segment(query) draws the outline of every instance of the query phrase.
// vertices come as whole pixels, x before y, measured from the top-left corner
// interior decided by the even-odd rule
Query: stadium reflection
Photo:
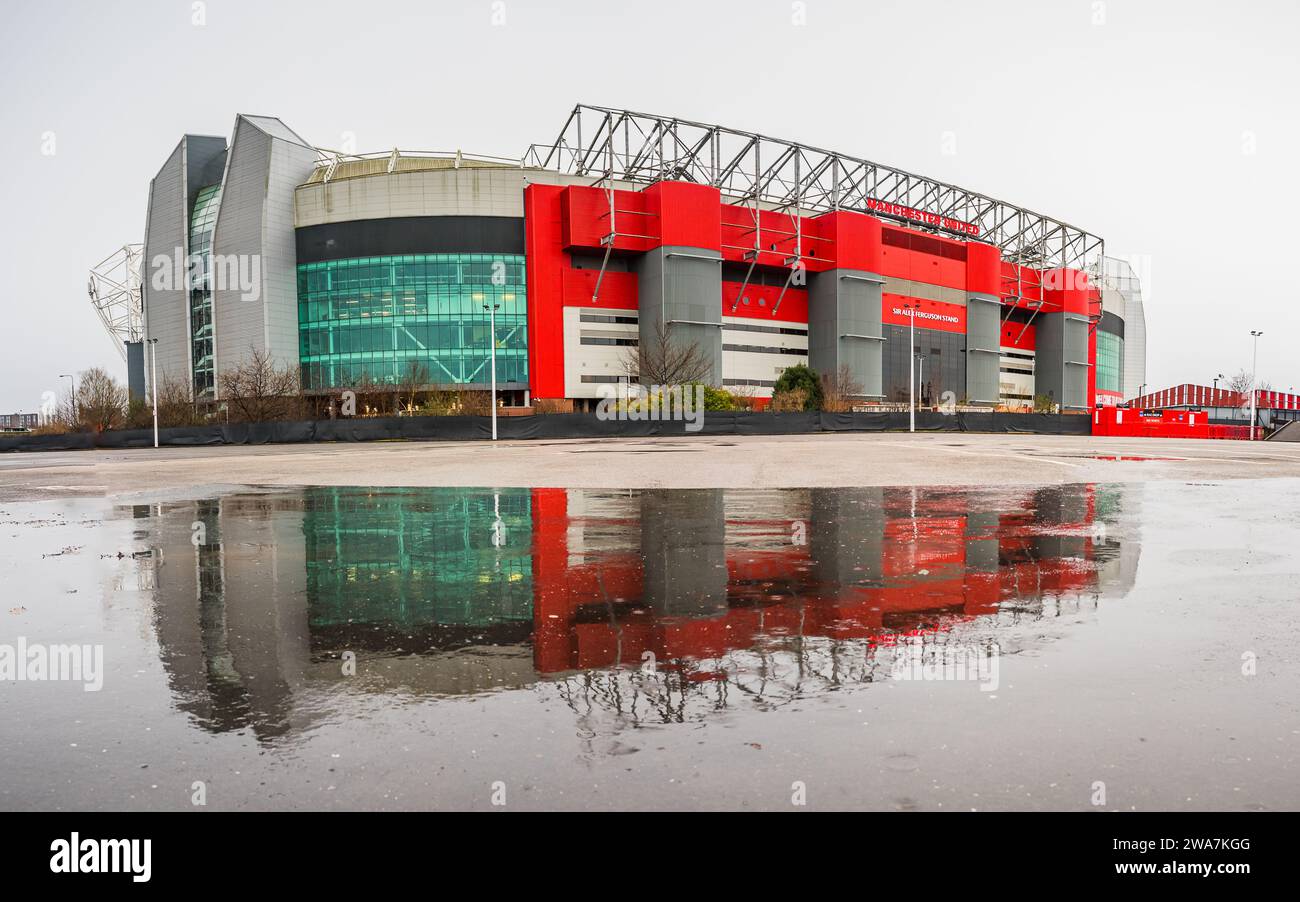
[[[229,495],[209,500],[132,508],[129,514],[150,521],[153,616],[160,656],[178,707],[211,732],[249,730],[266,742],[356,709],[369,698],[432,699],[523,689],[564,701],[582,720],[600,712],[632,723],[698,720],[740,704],[764,709],[889,677],[889,656],[901,644],[998,643],[1026,618],[1052,617],[1122,596],[1132,584],[1139,544],[1112,531],[1121,508],[1136,501],[1120,487],[1068,485],[1030,490],[878,488],[783,490],[364,489],[316,488]]]

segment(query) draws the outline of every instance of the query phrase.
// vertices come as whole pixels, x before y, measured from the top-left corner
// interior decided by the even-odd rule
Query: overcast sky
[[[142,241],[148,184],[184,132],[228,136],[237,112],[278,116],[314,145],[336,147],[352,132],[358,152],[401,148],[520,156],[528,144],[550,142],[577,101],[666,114],[789,138],[916,171],[1049,214],[1104,237],[1109,255],[1136,259],[1145,279],[1149,387],[1209,380],[1251,365],[1250,329],[1262,329],[1258,373],[1278,388],[1300,387],[1299,293],[1283,272],[1296,255],[1300,185],[1299,6],[1295,1],[1017,0],[855,0],[702,0],[629,3],[546,0],[348,0],[251,0],[5,1],[0,8],[4,140],[0,144],[1,241],[5,347],[0,359],[0,412],[37,411],[43,390],[60,390],[59,375],[101,364],[125,379],[125,367],[86,299],[86,270],[123,244]]]

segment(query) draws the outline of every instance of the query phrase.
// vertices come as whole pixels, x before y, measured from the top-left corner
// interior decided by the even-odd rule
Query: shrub
[[[559,414],[572,412],[572,402],[566,399],[534,399],[532,405],[534,414],[539,415]]]
[[[806,365],[800,364],[785,369],[777,379],[774,389],[774,401],[777,394],[785,395],[796,390],[803,391],[805,400],[802,410],[812,411],[822,409],[824,399],[821,381],[816,372]]]
[[[731,411],[737,409],[736,401],[732,394],[725,389],[704,385],[704,411]]]
[[[774,391],[769,410],[776,412],[792,412],[808,410],[809,399],[807,391],[802,388],[790,388],[790,389]]]

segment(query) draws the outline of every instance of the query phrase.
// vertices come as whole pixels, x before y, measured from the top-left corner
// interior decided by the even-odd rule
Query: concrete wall
[[[531,182],[550,184],[586,184],[591,181],[539,170],[507,168],[466,168],[387,173],[352,177],[301,186],[294,192],[296,227],[369,219],[420,216],[495,216],[524,217],[523,190]]]

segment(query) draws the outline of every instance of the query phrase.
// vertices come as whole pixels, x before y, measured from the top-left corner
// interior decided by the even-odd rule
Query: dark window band
[[[515,217],[468,216],[440,216],[436,217],[401,217],[351,221],[303,227],[296,230],[296,251],[298,264],[343,259],[413,254],[449,253],[524,254],[524,219]]]
[[[1124,338],[1124,320],[1112,312],[1107,311],[1102,314],[1098,327],[1101,331],[1118,336],[1120,338]]]

